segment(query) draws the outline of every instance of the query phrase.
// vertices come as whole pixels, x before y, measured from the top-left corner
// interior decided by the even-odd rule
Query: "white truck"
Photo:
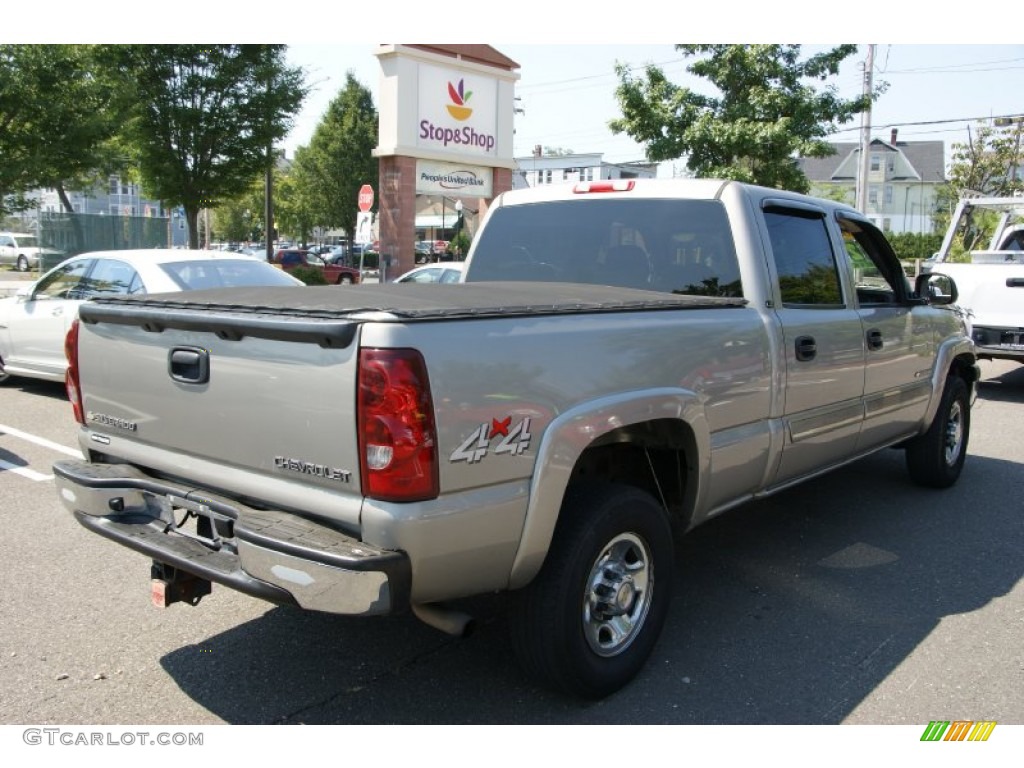
[[[641,668],[659,637],[671,600],[674,538],[720,513],[888,447],[902,448],[912,480],[939,489],[955,483],[965,463],[977,369],[974,346],[950,304],[956,289],[946,277],[923,274],[912,286],[882,233],[850,207],[791,193],[715,180],[621,181],[510,191],[494,202],[473,242],[462,284],[238,289],[86,301],[68,338],[68,387],[86,459],[54,465],[59,499],[85,528],[151,558],[151,587],[156,603],[198,602],[214,582],[278,603],[357,617],[408,611],[446,632],[464,633],[472,623],[454,600],[509,591],[510,634],[522,665],[546,684],[583,696],[602,697],[625,685]]]
[[[1024,363],[1024,197],[969,197],[959,201],[939,252],[925,264],[925,271],[940,271],[954,279],[959,293],[957,304],[965,313],[970,334],[977,346],[979,359],[1006,359]]]

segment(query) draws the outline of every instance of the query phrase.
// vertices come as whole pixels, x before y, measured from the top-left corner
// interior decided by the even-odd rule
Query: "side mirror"
[[[915,282],[915,291],[917,295],[931,305],[949,305],[955,303],[958,298],[958,292],[954,280],[947,275],[933,272],[918,275]]]

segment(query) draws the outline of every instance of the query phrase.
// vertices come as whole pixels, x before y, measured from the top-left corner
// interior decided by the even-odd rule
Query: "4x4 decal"
[[[515,456],[521,455],[529,448],[532,437],[530,430],[531,418],[525,418],[512,427],[512,415],[500,420],[493,418],[489,424],[485,422],[479,425],[471,434],[450,456],[450,462],[460,462],[475,463],[481,461],[491,449],[495,455],[508,454]]]

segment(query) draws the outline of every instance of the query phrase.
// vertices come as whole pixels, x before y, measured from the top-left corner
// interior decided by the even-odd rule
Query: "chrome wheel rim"
[[[947,465],[951,466],[955,464],[959,458],[963,445],[964,423],[963,412],[959,400],[953,402],[946,425],[944,448],[944,457]]]
[[[611,657],[623,652],[637,637],[647,616],[651,603],[653,587],[652,561],[650,547],[638,536],[631,533],[624,533],[617,536],[606,545],[593,564],[587,580],[583,606],[583,629],[588,645],[598,656]]]

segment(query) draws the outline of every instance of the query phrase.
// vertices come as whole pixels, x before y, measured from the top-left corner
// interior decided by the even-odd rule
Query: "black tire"
[[[517,657],[525,670],[545,686],[586,698],[602,698],[626,685],[641,669],[655,645],[664,624],[671,599],[673,547],[671,526],[665,512],[649,494],[629,486],[604,485],[571,491],[565,501],[550,549],[540,573],[527,587],[511,594],[509,608],[510,632]]]
[[[965,381],[959,376],[948,376],[940,403],[934,419],[927,432],[911,440],[906,447],[906,462],[909,473],[913,481],[923,486],[935,488],[947,488],[954,484],[961,473],[966,456],[970,430],[970,413],[969,390]]]
[[[4,384],[11,379],[11,375],[5,371],[2,359],[0,359],[0,385]]]
[[[349,285],[353,284],[353,280],[352,276],[345,274],[339,276],[338,285]]]
[[[29,264],[27,258],[23,255],[19,255],[17,258],[16,267],[16,271],[22,272],[26,272],[29,268]]]

